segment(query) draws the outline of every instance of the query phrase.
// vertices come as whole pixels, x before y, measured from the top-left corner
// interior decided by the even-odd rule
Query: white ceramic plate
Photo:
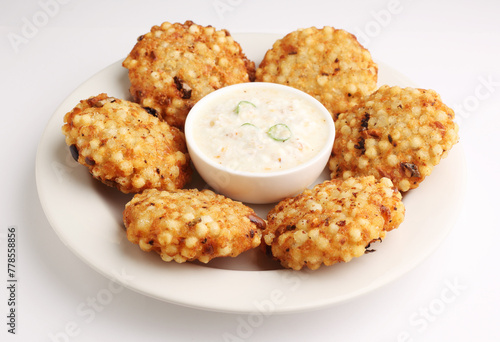
[[[50,120],[39,144],[36,163],[36,175],[39,197],[48,220],[64,244],[79,257],[104,275],[135,291],[165,301],[191,307],[217,311],[245,313],[273,313],[296,312],[319,308],[349,300],[378,288],[394,280],[413,268],[437,248],[454,224],[464,194],[465,164],[461,144],[454,147],[449,155],[419,187],[403,197],[407,212],[404,223],[396,230],[389,233],[383,242],[375,245],[376,252],[369,254],[345,264],[339,264],[313,271],[293,271],[280,269],[276,263],[268,259],[258,250],[249,251],[235,258],[214,260],[207,265],[192,263],[177,264],[164,262],[154,253],[146,253],[127,241],[122,222],[122,210],[132,195],[125,195],[92,179],[87,170],[72,159],[61,132],[64,114],[73,108],[80,100],[105,92],[112,96],[129,99],[129,83],[127,73],[120,61],[99,72],[75,90],[60,106]],[[249,58],[259,63],[265,52],[280,35],[272,34],[233,34]],[[414,86],[409,80],[383,63],[379,63],[379,84]],[[261,216],[265,217],[270,205],[253,206]],[[198,178],[191,185],[203,188],[205,183]],[[326,169],[318,182],[329,176]]]

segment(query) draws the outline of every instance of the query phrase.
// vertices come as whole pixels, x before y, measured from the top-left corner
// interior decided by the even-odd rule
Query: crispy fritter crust
[[[171,190],[183,187],[190,179],[191,171],[190,162],[183,133],[150,114],[138,104],[101,94],[82,101],[71,111],[65,115],[62,130],[66,137],[66,141],[75,160],[88,168],[93,177],[110,186],[114,186],[124,193],[135,193],[150,188],[155,188],[165,190]]]
[[[234,257],[245,251],[260,246],[262,231],[265,227],[265,221],[258,217],[252,209],[242,204],[208,190],[185,189],[174,191],[145,190],[142,194],[138,194],[126,205],[123,215],[128,240],[139,245],[142,250],[158,252],[164,261],[175,261],[179,263],[196,260],[206,263],[214,258],[229,256]]]
[[[319,268],[321,264],[330,265],[341,262],[348,262],[354,257],[358,257],[364,254],[368,245],[375,240],[381,241],[385,236],[387,232],[398,227],[404,218],[405,209],[399,192],[388,178],[378,181],[372,176],[358,178],[350,178],[346,180],[334,180],[326,181],[295,197],[286,199],[277,204],[269,213],[267,217],[268,223],[263,235],[264,244],[268,246],[267,253],[271,253],[284,267],[299,270],[305,267],[313,270]]]
[[[383,86],[378,90],[366,98],[362,104],[348,112],[340,114],[335,122],[336,128],[335,142],[329,164],[332,178],[348,178],[352,176],[374,175],[378,179],[384,177],[390,178],[400,191],[407,191],[417,187],[448,152],[458,140],[458,125],[453,121],[454,113],[452,109],[443,104],[439,95],[432,90]]]
[[[373,61],[368,50],[361,46],[355,36],[343,30],[326,26],[320,29],[313,27],[292,32],[274,43],[273,47],[266,53],[256,72],[256,81],[272,82],[288,85],[299,89],[315,97],[334,115],[345,111],[357,104],[361,98],[376,90],[378,67]]]
[[[182,129],[188,112],[195,103],[210,92],[228,85],[253,81],[255,72],[255,64],[244,55],[239,44],[235,42],[227,30],[216,31],[212,26],[205,27],[195,24],[191,21],[187,21],[183,24],[166,22],[159,26],[153,26],[150,32],[139,37],[137,42],[127,58],[123,61],[123,66],[128,69],[131,84],[130,92],[134,100],[142,105],[156,111],[160,117],[171,125]]]

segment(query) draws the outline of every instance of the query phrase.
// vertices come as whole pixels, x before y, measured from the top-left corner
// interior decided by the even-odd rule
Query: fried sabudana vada
[[[386,177],[378,181],[372,176],[357,178],[350,178],[346,180],[334,180],[326,181],[294,197],[283,200],[270,211],[267,217],[267,227],[262,236],[267,252],[280,262],[284,267],[299,270],[305,267],[315,270],[323,264],[328,266],[340,262],[349,262],[352,258],[364,255],[370,243],[384,239],[387,232],[396,228],[403,222],[405,211],[401,194]]]
[[[65,115],[62,130],[74,159],[88,168],[93,177],[107,185],[115,187],[125,193],[135,193],[150,188],[155,188],[163,190],[170,190],[181,188],[189,181],[192,172],[184,135],[181,131],[151,115],[143,108],[135,103],[111,97],[104,93],[82,101],[72,110]]]
[[[156,251],[164,261],[174,261],[180,263],[197,260],[206,263],[217,257],[234,257],[245,251],[259,246],[261,242],[262,231],[265,227],[265,221],[258,217],[252,209],[240,203],[208,190],[186,189],[171,191],[160,191],[152,189],[136,195],[126,206],[123,215],[128,240],[138,245],[144,251]]]
[[[137,42],[128,56],[123,62],[123,66],[128,69],[129,79],[131,84],[130,93],[135,101],[155,112],[161,118],[171,125],[182,129],[187,115],[192,106],[203,97],[213,91],[228,85],[253,81],[255,72],[255,64],[246,57],[240,46],[233,38],[227,30],[217,30],[211,26],[201,26],[187,20],[184,24],[166,22],[158,26],[153,26],[150,32],[139,37]]]
[[[390,178],[400,191],[404,192],[418,187],[425,177],[429,176],[434,168],[458,140],[458,125],[453,121],[455,112],[441,101],[441,96],[432,90],[383,86],[368,97],[357,107],[339,115],[335,122],[336,134],[332,155],[329,162],[331,177],[344,179],[354,176],[374,175],[378,179],[384,177]]]
[[[343,30],[327,26],[321,29],[313,27],[297,30],[276,41],[271,49],[267,51],[256,72],[256,81],[279,83],[297,88],[317,98],[334,116],[351,108],[358,103],[360,99],[376,90],[378,73],[378,68],[367,49],[360,45],[355,36]]]

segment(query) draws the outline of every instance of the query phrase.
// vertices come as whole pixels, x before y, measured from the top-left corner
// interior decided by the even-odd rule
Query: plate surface
[[[122,214],[124,206],[131,198],[92,179],[87,170],[72,159],[61,132],[64,115],[81,100],[104,92],[119,98],[129,99],[127,70],[122,67],[119,61],[100,71],[76,89],[60,106],[49,121],[38,147],[36,163],[36,178],[39,197],[48,220],[64,244],[79,257],[103,275],[137,292],[168,302],[190,307],[216,311],[242,313],[289,313],[321,308],[355,298],[374,290],[396,279],[416,266],[437,248],[453,226],[461,206],[465,185],[465,163],[461,144],[456,145],[421,186],[405,195],[403,200],[406,207],[405,221],[398,229],[389,233],[384,241],[375,245],[376,252],[357,258],[346,264],[339,264],[313,271],[294,271],[282,269],[258,250],[249,251],[235,258],[213,260],[207,265],[192,263],[165,263],[154,253],[143,253],[138,246],[127,241],[123,227]],[[249,58],[258,64],[280,34],[233,34]],[[379,62],[379,84],[414,86],[404,75]],[[271,205],[252,205],[257,213],[265,217]],[[207,187],[202,180],[196,177],[189,186],[201,188]],[[328,173],[326,169],[317,182],[327,178]]]

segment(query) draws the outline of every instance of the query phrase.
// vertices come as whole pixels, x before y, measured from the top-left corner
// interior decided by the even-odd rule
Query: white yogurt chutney
[[[329,134],[328,119],[320,110],[302,97],[295,96],[289,92],[276,89],[263,89],[256,87],[239,89],[217,97],[204,105],[202,112],[198,113],[196,123],[193,127],[193,134],[195,142],[201,151],[213,161],[226,168],[238,171],[258,173],[279,171],[289,169],[308,161],[320,152],[327,142]]]

